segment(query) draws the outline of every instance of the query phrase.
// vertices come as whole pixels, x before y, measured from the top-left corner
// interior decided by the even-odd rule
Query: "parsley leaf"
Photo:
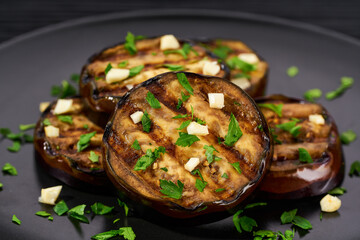
[[[232,50],[232,49],[227,46],[226,46],[221,45],[216,48],[212,50],[213,53],[220,58],[223,59],[227,58],[228,54],[233,51]]]
[[[23,125],[25,124],[20,124],[19,127],[20,131],[27,131],[27,130],[35,128],[36,124],[27,124]]]
[[[242,171],[241,172],[240,163],[238,162],[234,162],[236,163],[230,163],[230,166],[231,164],[240,175]]]
[[[346,131],[342,133],[341,132],[340,139],[342,143],[347,145],[356,140],[356,136],[357,137],[355,132],[351,130],[348,130]]]
[[[100,233],[92,236],[91,239],[98,240],[106,240],[110,239],[119,235],[119,230],[111,230],[109,231]]]
[[[1,191],[3,187],[3,183],[0,182],[0,189]]]
[[[256,65],[248,63],[240,59],[236,56],[234,56],[234,57],[226,61],[226,62],[230,68],[231,69],[238,69],[245,73],[252,72],[250,71],[255,71],[257,69]]]
[[[21,146],[21,142],[16,140],[14,142],[13,140],[13,145],[9,147],[7,147],[7,150],[11,152],[18,152],[20,150]]]
[[[127,60],[120,62],[118,65],[119,68],[123,68],[127,66],[128,64],[128,60]]]
[[[182,118],[186,118],[189,116],[186,114],[180,114],[178,115],[174,116],[176,117],[172,117],[172,119],[178,119]]]
[[[89,222],[86,216],[84,216],[84,212],[86,205],[84,204],[80,205],[79,205],[73,208],[68,211],[68,216],[70,217],[78,220],[85,223],[89,223]]]
[[[138,159],[134,167],[134,170],[137,171],[142,170],[146,170],[147,168],[148,167],[159,158],[161,153],[163,153],[163,155],[166,151],[164,147],[163,146],[159,146],[161,147],[155,148],[154,152],[151,151],[151,149],[147,149],[146,154]]]
[[[227,179],[229,178],[227,174],[228,173],[223,173],[221,177]]]
[[[53,221],[53,217],[51,216],[49,216],[48,219],[49,221]]]
[[[263,104],[258,104],[259,107],[266,108],[271,110],[276,113],[279,117],[282,117],[282,110],[283,104],[276,104],[278,105],[273,104],[269,103],[271,104],[266,104],[267,103]]]
[[[209,164],[211,164],[214,160],[214,155],[213,155],[215,151],[218,152],[212,145],[210,146],[206,145],[202,148],[206,150],[205,153],[205,155]]]
[[[300,148],[298,149],[299,153],[299,161],[303,163],[313,163],[313,160],[311,156],[307,150],[303,148]]]
[[[96,135],[96,131],[86,134],[81,135],[79,141],[77,143],[77,152],[80,152],[87,148],[90,144],[90,142],[91,138],[95,136]]]
[[[171,71],[180,71],[185,70],[184,66],[180,65],[170,64],[164,64],[163,66],[167,68]]]
[[[280,218],[282,224],[286,224],[291,223],[294,219],[296,215],[297,211],[297,209],[293,209],[293,210],[286,212],[288,211],[283,212]]]
[[[192,47],[189,43],[184,43],[182,49],[169,50],[165,50],[163,53],[166,55],[171,54],[173,53],[182,55],[184,59],[188,59],[188,55],[190,52],[190,51],[194,52],[197,56],[199,55]]]
[[[4,136],[2,137],[7,137],[7,134],[8,136],[11,132],[12,131],[8,128],[0,128],[0,134]]]
[[[176,142],[175,145],[184,147],[188,147],[192,145],[195,142],[200,140],[197,136],[189,134],[183,132],[179,132],[179,137]]]
[[[307,91],[304,93],[304,97],[307,101],[312,102],[316,102],[314,101],[322,96],[322,91],[320,89],[314,88],[316,89],[311,89]]]
[[[341,86],[336,89],[336,90],[328,92],[326,95],[326,99],[331,100],[332,100],[342,95],[346,90],[352,86],[354,81],[353,78],[349,77],[342,77],[341,80]]]
[[[10,175],[15,176],[18,174],[17,170],[14,166],[9,163],[5,163],[5,164],[2,169],[3,172]]]
[[[187,127],[191,122],[191,120],[186,120],[188,121],[185,121],[181,124],[179,128],[177,128],[177,130],[181,130]]]
[[[68,115],[58,115],[57,117],[61,122],[70,123],[68,124],[73,124],[73,121],[72,116]]]
[[[353,175],[360,176],[360,161],[356,161],[352,163],[350,168],[349,175],[350,176],[352,177]]]
[[[159,191],[168,197],[176,199],[181,199],[184,186],[184,184],[179,180],[177,181],[177,185],[173,182],[170,179],[169,181],[160,179],[160,184],[161,190]]]
[[[288,230],[287,229],[283,235],[280,231],[278,232],[279,236],[283,239],[281,240],[292,240],[294,238],[295,232],[294,233],[295,229],[292,230],[294,231]]]
[[[188,94],[194,95],[193,91],[194,91],[189,82],[185,74],[186,73],[178,73],[176,74],[179,82],[185,89],[186,90],[190,93]]]
[[[132,145],[131,147],[136,150],[141,150],[141,148],[139,144],[138,140],[135,140]]]
[[[119,199],[117,199],[119,206],[124,208],[125,216],[128,216],[129,209],[126,203],[122,201]]]
[[[51,214],[45,211],[39,211],[35,213],[35,215],[43,217],[47,217],[51,216]]]
[[[108,73],[112,68],[111,62],[110,64],[109,62],[104,71],[105,75],[109,74]]]
[[[206,123],[206,122],[198,118],[195,118],[195,120],[198,124],[205,125]]]
[[[296,125],[298,121],[294,120],[295,121],[284,122],[286,123],[276,125],[276,127],[282,130],[289,132],[293,137],[297,137],[300,133],[301,126],[296,126]]]
[[[344,195],[342,194],[346,193],[347,190],[345,188],[341,187],[337,187],[333,189],[329,191],[328,190],[328,194],[335,195]]]
[[[78,74],[73,74],[70,76],[70,80],[74,82],[75,83],[79,83],[80,79],[80,75]]]
[[[51,125],[51,123],[49,119],[47,118],[46,117],[43,121],[43,123],[46,127],[47,126]]]
[[[134,240],[136,236],[131,227],[123,227],[119,229],[119,235],[124,237],[124,239],[129,240]]]
[[[268,240],[277,240],[277,233],[274,232],[269,230],[258,230],[260,231],[253,232],[253,236],[255,236],[254,240],[263,240],[261,239]],[[284,239],[282,240],[286,240],[288,239]]]
[[[300,216],[295,216],[292,222],[295,225],[305,230],[313,229],[312,228],[312,226],[310,222],[306,219]]]
[[[62,200],[56,204],[53,209],[56,214],[60,216],[61,216],[66,213],[67,213],[69,209],[67,205],[64,200]]]
[[[268,204],[265,202],[259,202],[255,203],[251,203],[246,205],[244,209],[248,209],[253,208],[259,206],[265,206]]]
[[[134,34],[133,34],[130,32],[128,32],[126,38],[125,37],[125,42],[124,46],[127,51],[128,51],[130,55],[134,55],[138,52],[137,51],[135,43],[135,38]]]
[[[21,220],[19,219],[18,218],[16,215],[13,215],[12,218],[12,222],[18,224],[16,225],[21,225]]]
[[[207,184],[207,182],[199,179],[196,179],[195,187],[201,192],[203,192],[203,191]]]
[[[90,153],[89,157],[88,157],[91,162],[95,163],[99,162],[99,155],[97,155],[94,151],[90,151]]]
[[[51,95],[55,97],[61,98],[62,99],[67,97],[76,95],[77,91],[76,90],[68,81],[64,80],[63,82],[62,80],[61,86],[53,86],[51,90]]]
[[[299,70],[296,66],[292,66],[288,68],[287,71],[287,75],[290,77],[294,77],[298,74]]]
[[[239,140],[243,133],[242,132],[239,126],[239,124],[232,112],[231,114],[230,121],[230,122],[227,135],[226,134],[224,143],[228,146],[232,146]]]
[[[148,111],[145,111],[141,119],[142,124],[143,128],[144,131],[148,133],[150,132],[152,122],[151,121],[148,113],[146,112]]]
[[[168,169],[165,167],[161,168],[160,169],[166,172],[168,172]]]
[[[146,100],[152,108],[157,109],[161,108],[160,102],[156,98],[153,93],[151,93],[150,91],[147,93]]]
[[[141,72],[143,70],[144,66],[145,65],[141,65],[134,67],[130,69],[129,77],[131,77],[135,76]]]
[[[103,204],[99,202],[97,202],[92,205],[91,204],[91,209],[94,214],[100,215],[104,215],[110,213],[114,208],[115,207],[110,207]]]
[[[243,230],[247,232],[251,232],[255,226],[256,228],[257,226],[257,224],[255,220],[249,217],[245,216],[238,217],[244,211],[242,210],[238,210],[233,216],[233,221],[234,225],[239,233],[242,233],[242,229]]]
[[[225,191],[225,188],[217,188],[219,189],[215,189],[216,194],[217,193],[220,192]]]
[[[183,102],[187,101],[190,97],[189,95],[185,95],[181,90],[181,99],[178,99],[178,103],[176,107],[177,109],[181,109],[180,108],[183,103]]]

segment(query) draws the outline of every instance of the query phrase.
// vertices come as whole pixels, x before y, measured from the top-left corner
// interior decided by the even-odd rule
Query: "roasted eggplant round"
[[[344,165],[341,145],[336,125],[333,119],[324,107],[319,104],[307,102],[298,99],[286,97],[281,95],[275,95],[263,98],[260,98],[256,100],[266,119],[273,136],[274,144],[274,152],[271,167],[259,189],[268,197],[282,199],[294,199],[319,195],[327,192],[341,183],[344,175]]]
[[[108,119],[107,115],[91,111],[79,97],[65,99],[60,99],[52,103],[43,113],[36,126],[34,134],[34,146],[40,156],[37,158],[50,174],[68,184],[74,186],[82,186],[88,184],[95,186],[103,186],[111,183],[108,180],[103,167],[103,160],[101,152],[101,146],[104,128]]]
[[[127,91],[146,80],[164,72],[185,70],[186,71],[225,78],[229,78],[229,70],[224,64],[218,63],[219,59],[203,48],[187,41],[178,41],[173,35],[169,35],[148,39],[135,40],[139,38],[128,33],[125,42],[106,49],[91,57],[83,68],[80,83],[80,90],[81,94],[92,108],[97,111],[101,111],[111,113],[119,100]]]
[[[268,128],[263,116],[252,99],[242,90],[230,82],[223,79],[190,73],[178,72],[170,72],[156,76],[133,89],[120,100],[114,113],[105,130],[103,147],[106,172],[116,187],[133,199],[150,206],[167,215],[178,218],[187,218],[211,212],[218,212],[233,208],[248,196],[260,182],[269,165],[272,154],[272,146]]]
[[[224,61],[230,69],[230,78],[232,82],[240,87],[248,93],[252,97],[259,97],[264,95],[265,90],[267,83],[268,70],[268,66],[267,62],[250,48],[242,42],[238,40],[231,40],[217,39],[215,40],[199,41],[202,45]]]

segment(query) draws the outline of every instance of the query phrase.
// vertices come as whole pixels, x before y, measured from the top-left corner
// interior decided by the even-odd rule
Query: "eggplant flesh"
[[[236,206],[250,194],[260,182],[270,164],[269,160],[272,154],[272,148],[268,129],[265,120],[252,99],[242,90],[230,82],[223,79],[190,73],[184,73],[194,91],[194,95],[190,95],[180,84],[175,73],[164,73],[149,80],[133,89],[120,100],[114,113],[105,130],[103,141],[103,154],[105,158],[105,169],[110,179],[118,189],[133,199],[150,206],[166,215],[178,218],[187,218],[211,212],[218,212],[230,209]],[[205,136],[196,136],[200,139],[190,146],[184,147],[175,144],[179,136],[179,132],[186,133],[187,129],[177,130],[182,122],[198,118],[204,121],[210,133]],[[153,150],[161,146],[165,148],[166,152],[145,170],[135,171],[134,167],[140,157],[144,156],[148,149]],[[227,146],[223,142],[228,130],[231,113],[236,117],[243,134],[233,146]],[[185,185],[180,199],[170,198],[161,193],[160,179],[176,183],[180,182]],[[183,167],[190,158],[199,158],[200,162],[194,169],[199,171],[207,184],[201,193],[197,188],[195,183],[202,179],[197,175],[192,174]],[[135,124],[129,116],[138,111],[147,112],[152,122],[150,132],[145,132],[141,122]],[[209,108],[208,93],[223,93],[225,103],[222,109]],[[213,153],[222,160],[209,163],[205,154],[204,145],[212,146],[217,150]],[[161,107],[156,109],[151,107],[145,99],[149,91],[160,101]],[[178,109],[176,107],[183,91],[191,97]],[[132,146],[137,139],[141,149],[136,151]],[[238,164],[241,169],[241,174],[230,164]],[[180,119],[172,119],[179,114],[188,116]]]
[[[214,76],[229,79],[229,70],[223,63],[217,63],[219,59],[202,47],[191,42],[187,41],[180,41],[180,46],[179,51],[186,44],[190,44],[192,49],[185,58],[182,54],[176,53],[168,53],[160,49],[161,36],[154,38],[137,40],[135,44],[138,53],[131,55],[122,43],[106,49],[92,56],[83,68],[80,79],[80,93],[94,110],[111,113],[115,108],[116,104],[123,95],[133,87],[157,75],[171,71],[167,66],[172,65],[182,66],[182,70],[202,74],[205,61],[216,62],[220,67],[220,71]],[[144,64],[144,68],[136,75],[119,82],[109,83],[106,80],[105,70],[109,63],[115,68],[130,69]]]
[[[251,53],[256,55],[258,59],[257,63],[253,64],[256,69],[248,72],[244,72],[243,70],[236,68],[230,68],[230,80],[233,81],[237,79],[242,79],[243,84],[240,87],[249,94],[252,98],[259,97],[264,95],[267,84],[268,74],[268,63],[264,59],[248,46],[244,43],[238,40],[213,39],[215,40],[201,40],[198,42],[211,51],[216,55],[218,53],[218,57],[222,58],[225,63],[231,59],[245,53],[246,54]],[[226,48],[228,49],[223,51],[219,50]],[[244,81],[249,83],[244,85]],[[216,51],[222,51],[219,53]]]
[[[37,158],[49,173],[60,180],[72,186],[102,186],[110,184],[104,171],[101,149],[102,139],[104,128],[108,118],[107,114],[102,114],[91,111],[86,105],[80,97],[73,97],[71,109],[66,113],[59,115],[54,114],[54,110],[58,101],[54,101],[43,113],[36,126],[34,133],[34,145],[37,152]],[[78,152],[77,145],[81,135],[85,134],[95,132],[97,133],[90,139],[89,146],[80,152]],[[59,136],[51,137],[47,136],[44,128],[50,125],[59,129]],[[98,161],[92,161],[89,159],[91,151],[98,156]],[[65,116],[71,119],[72,123],[62,121],[61,118]]]
[[[272,132],[274,139],[274,153],[270,169],[260,186],[260,190],[265,197],[280,199],[295,199],[320,195],[327,192],[340,184],[344,176],[344,164],[342,150],[336,125],[333,119],[325,108],[319,104],[279,95],[270,96],[256,99],[257,104],[283,104],[282,111],[282,117],[280,117],[273,111],[267,108],[260,107]],[[287,131],[283,130],[276,126],[277,125],[296,120],[296,126],[300,126],[300,133],[296,137]],[[313,161],[310,163],[299,160],[299,148],[305,149],[310,155]],[[325,124],[320,124],[309,121],[309,115],[316,115],[321,115],[325,120]]]

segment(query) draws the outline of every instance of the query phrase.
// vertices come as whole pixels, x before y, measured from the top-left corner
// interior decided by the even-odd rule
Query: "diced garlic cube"
[[[73,100],[71,99],[59,99],[54,109],[53,113],[57,115],[60,114],[62,114],[70,112],[72,109]]]
[[[322,198],[320,202],[321,210],[321,211],[326,212],[334,212],[338,210],[341,206],[341,201],[338,197],[327,194],[327,195]]]
[[[106,75],[106,82],[108,83],[112,83],[122,81],[128,78],[130,74],[130,70],[129,69],[125,69],[111,68]]]
[[[39,104],[39,108],[40,112],[44,112],[50,104],[50,102],[42,102]]]
[[[210,108],[214,108],[221,109],[224,107],[224,94],[222,93],[208,93],[209,103]]]
[[[178,41],[174,35],[165,35],[161,37],[160,42],[160,49],[163,50],[167,50],[176,49],[180,48],[180,45]]]
[[[51,126],[47,126],[43,129],[45,130],[45,135],[48,137],[59,137],[59,128],[55,127],[50,125]]]
[[[189,171],[190,172],[192,172],[200,162],[200,159],[198,158],[190,158],[186,164],[184,165],[185,169]]]
[[[126,85],[126,87],[129,91],[130,90],[135,86],[131,84],[127,84],[129,85]]]
[[[241,60],[250,64],[257,64],[259,62],[259,58],[255,55],[257,54],[251,53],[242,53],[238,55],[238,58]]]
[[[138,111],[130,115],[130,117],[134,123],[135,124],[139,123],[141,121],[143,114],[143,112],[142,111]]]
[[[55,205],[55,203],[62,189],[62,185],[57,186],[51,187],[49,188],[41,189],[41,195],[38,200],[41,203],[52,205]]]
[[[313,115],[309,115],[309,121],[316,124],[323,125],[325,124],[325,120],[323,116],[319,114],[311,114]]]
[[[209,134],[208,129],[209,128],[205,125],[202,125],[196,122],[192,122],[188,125],[187,130],[187,132],[188,134],[199,135],[201,136]]]
[[[211,62],[210,61],[206,61],[204,64],[203,69],[203,74],[207,75],[214,76],[220,72],[220,68],[219,64],[215,61]]]
[[[236,78],[238,79],[234,79],[230,81],[239,87],[243,89],[246,89],[250,87],[251,85],[250,81],[246,78]]]

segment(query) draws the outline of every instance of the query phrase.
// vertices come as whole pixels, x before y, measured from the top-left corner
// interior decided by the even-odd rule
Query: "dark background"
[[[126,1],[116,0],[48,0],[0,0],[0,43],[19,35],[41,27],[73,19],[90,16],[114,12],[126,12],[141,9],[177,8],[204,9],[219,9],[255,13],[284,18],[313,24],[341,32],[360,39],[360,1],[356,0],[245,0],[201,0],[197,1],[193,0],[179,0],[175,1],[155,0],[130,0]]]

